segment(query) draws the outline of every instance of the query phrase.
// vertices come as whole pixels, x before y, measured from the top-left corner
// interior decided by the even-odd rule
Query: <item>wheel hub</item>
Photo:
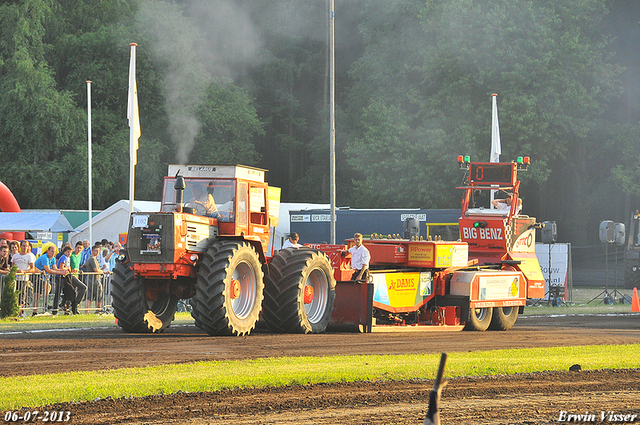
[[[314,296],[314,290],[312,286],[308,285],[304,287],[304,304],[311,304],[313,300]]]
[[[488,313],[488,310],[485,308],[476,308],[475,311],[476,315],[479,320],[484,320]]]
[[[230,298],[235,300],[239,298],[241,293],[241,285],[239,281],[235,279],[231,279],[230,292]]]
[[[329,296],[327,276],[320,270],[316,269],[311,272],[307,279],[303,290],[304,308],[309,322],[313,324],[317,323],[321,320],[325,313]],[[308,291],[310,292],[308,297]]]

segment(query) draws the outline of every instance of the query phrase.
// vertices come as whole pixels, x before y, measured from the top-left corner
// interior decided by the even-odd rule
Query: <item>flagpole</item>
[[[92,229],[92,146],[91,107],[91,81],[87,79],[87,89],[88,111],[88,197],[89,219],[89,240],[91,244],[93,240]]]
[[[493,92],[492,97],[492,123],[491,146],[491,151],[490,162],[499,162],[499,158],[501,153],[501,145],[499,127],[498,119],[497,100],[497,94]]]
[[[140,136],[140,129],[138,105],[137,94],[136,71],[136,43],[130,43],[131,49],[129,76],[128,105],[127,113],[130,129],[130,171],[129,194],[130,212],[134,213],[134,193],[135,171],[135,166],[137,162],[137,158],[138,140]]]
[[[497,102],[497,94],[493,92],[492,97],[492,120],[491,143],[490,162],[500,162],[501,146],[499,127],[498,119]],[[494,208],[493,203],[495,196],[496,190],[491,190],[490,195],[491,204],[491,208]]]

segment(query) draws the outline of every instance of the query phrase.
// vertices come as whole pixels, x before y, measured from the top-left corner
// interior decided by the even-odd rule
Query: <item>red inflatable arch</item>
[[[13,194],[7,187],[7,186],[0,182],[0,211],[5,212],[21,212],[19,205]],[[5,233],[0,233],[0,237],[15,240],[21,240],[25,238],[24,232],[3,232]]]

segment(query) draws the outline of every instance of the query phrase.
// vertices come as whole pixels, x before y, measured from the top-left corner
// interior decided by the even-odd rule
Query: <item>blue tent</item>
[[[73,227],[61,212],[0,212],[0,232],[40,232],[67,233],[75,230]]]

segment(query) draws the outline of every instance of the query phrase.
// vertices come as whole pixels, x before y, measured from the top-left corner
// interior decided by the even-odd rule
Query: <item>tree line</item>
[[[128,129],[126,117],[129,43],[137,42],[137,78],[142,134],[136,170],[136,199],[159,200],[168,163],[246,164],[268,169],[268,183],[282,188],[282,201],[329,203],[329,1],[296,0],[13,0],[0,4],[0,133],[4,154],[0,178],[14,193],[23,208],[87,209],[87,79],[92,85],[93,208],[101,209],[128,197]],[[364,0],[356,2],[337,0],[335,17],[337,205],[355,208],[458,208],[461,194],[454,189],[462,177],[455,161],[458,154],[469,154],[473,160],[488,161],[491,129],[491,93],[498,93],[503,162],[527,155],[533,159],[529,172],[521,175],[525,212],[542,220],[558,221],[560,240],[583,245],[597,241],[597,224],[606,218],[624,222],[632,209],[640,208],[637,109],[620,115],[627,91],[616,36],[625,33],[613,21],[635,7],[632,1],[612,3],[601,0],[497,0]]]

